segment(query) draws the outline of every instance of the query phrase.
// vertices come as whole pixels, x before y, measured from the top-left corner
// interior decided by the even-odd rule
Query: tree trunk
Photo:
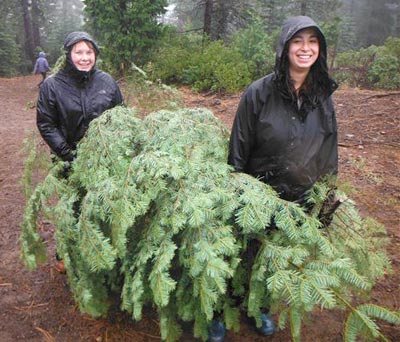
[[[203,30],[204,34],[210,37],[212,33],[211,27],[212,27],[213,6],[213,1],[215,0],[205,0],[204,22],[204,26]]]
[[[35,62],[34,49],[34,45],[31,20],[29,8],[29,0],[21,0],[21,3],[23,12],[24,32],[25,33],[24,50],[26,55],[32,62],[33,63]]]
[[[301,3],[300,14],[303,15],[307,15],[307,0],[302,0]]]
[[[41,46],[40,28],[39,30],[41,19],[41,13],[40,9],[38,5],[38,1],[36,0],[32,0],[31,4],[32,8],[32,12],[31,16],[32,20],[31,19],[32,28],[32,32],[33,44],[34,48]]]
[[[214,40],[223,39],[226,35],[227,28],[229,17],[229,8],[232,6],[231,1],[225,0],[219,0],[216,5],[217,5],[214,11],[214,18],[216,19],[216,23],[215,28],[212,32],[212,40]]]

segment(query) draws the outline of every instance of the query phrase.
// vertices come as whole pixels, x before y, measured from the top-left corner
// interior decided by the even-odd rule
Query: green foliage
[[[65,68],[66,64],[66,57],[65,53],[61,52],[61,54],[59,58],[56,61],[54,65],[51,70],[52,74],[54,74],[61,70],[61,69]]]
[[[20,60],[20,53],[19,48],[16,43],[11,33],[3,22],[0,22],[0,60],[2,61],[0,64],[0,77],[11,77],[16,75],[19,68]]]
[[[154,82],[147,79],[147,74],[143,74],[141,72],[131,73],[131,75],[126,76],[123,82],[119,82],[124,94],[127,94],[124,100],[125,103],[136,108],[142,117],[143,116],[149,114],[149,113],[159,109],[166,109],[173,110],[182,105],[182,99],[179,93],[175,88],[156,81]]]
[[[255,21],[253,24],[242,30],[237,31],[233,37],[231,44],[233,49],[239,52],[249,69],[251,75],[251,79],[257,79],[273,71],[275,63],[275,44],[279,31],[277,30],[271,35],[266,34],[266,33],[259,21]]]
[[[336,69],[334,75],[336,79],[340,82],[346,83],[352,87],[367,87],[367,75],[369,67],[371,66],[375,58],[378,47],[372,46],[368,48],[362,48],[358,51],[354,50],[344,52],[337,55],[336,62]]]
[[[78,146],[77,157],[67,179],[60,177],[64,164],[58,163],[41,184],[37,186],[27,205],[22,226],[21,244],[23,260],[31,270],[41,260],[45,249],[36,230],[35,224],[40,208],[56,225],[57,252],[64,259],[70,287],[81,310],[95,316],[105,315],[109,304],[109,293],[111,289],[120,293],[123,309],[129,312],[136,321],[141,319],[145,304],[158,309],[162,339],[175,342],[181,334],[180,320],[193,322],[193,335],[206,340],[209,323],[216,312],[221,312],[228,328],[239,327],[239,305],[247,307],[248,315],[254,317],[259,325],[260,310],[268,305],[279,315],[281,328],[289,320],[294,341],[300,340],[302,320],[316,307],[331,308],[348,306],[351,310],[349,327],[350,335],[375,328],[368,324],[366,330],[354,315],[360,316],[366,311],[350,308],[351,293],[368,293],[374,282],[390,266],[382,247],[385,241],[382,227],[371,221],[367,223],[359,217],[352,201],[347,199],[334,216],[330,229],[323,229],[317,217],[332,186],[327,182],[316,185],[310,192],[307,210],[294,203],[281,200],[271,187],[246,174],[236,173],[227,165],[228,131],[209,111],[202,109],[184,109],[173,111],[157,111],[140,120],[132,109],[117,107],[91,122],[87,135]],[[369,316],[395,320],[395,314],[378,309],[370,312]],[[57,202],[47,200],[55,193],[58,198]]]
[[[371,46],[367,48],[363,48],[357,51],[349,51],[339,54],[336,61],[337,65],[335,76],[339,81],[349,84],[350,86],[370,88],[371,89],[400,89],[400,38],[388,38],[383,46]]]
[[[356,342],[359,335],[362,335],[372,341],[377,339],[390,342],[382,334],[373,319],[377,319],[385,321],[391,324],[400,325],[400,314],[392,312],[382,307],[371,304],[363,304],[354,309],[352,309],[346,322],[344,334],[344,338],[346,342]]]
[[[325,22],[321,25],[321,29],[323,30],[326,40],[328,51],[328,65],[332,65],[334,60],[336,57],[336,53],[339,42],[340,30],[341,25],[343,24],[340,18],[339,17],[335,17]]]
[[[249,84],[251,80],[247,65],[240,54],[231,48],[224,45],[223,41],[213,41],[206,45],[201,54],[193,55],[191,60],[191,64],[185,72],[184,77],[185,82],[193,84],[193,88],[200,91],[205,90],[220,91],[229,93],[233,93],[242,89]]]
[[[389,38],[381,48],[379,49],[375,59],[371,67],[368,71],[368,75],[367,77],[369,82],[374,85],[375,88],[388,89],[400,89],[400,38]]]
[[[143,65],[147,62],[150,50],[153,46],[158,38],[162,35],[163,29],[162,25],[158,21],[158,16],[164,13],[168,2],[165,0],[143,1],[134,1],[126,0],[122,1],[104,0],[84,0],[85,7],[84,10],[88,19],[88,25],[98,39],[102,46],[102,54],[105,61],[113,67],[116,71],[123,72],[129,68],[132,61],[139,65]]]
[[[238,92],[251,82],[251,75],[247,63],[238,50],[225,44],[221,41],[205,41],[198,35],[192,35],[188,36],[176,37],[168,41],[168,45],[164,45],[153,56],[152,63],[146,67],[152,79],[159,79],[165,82],[172,82],[180,84],[191,84],[194,90],[202,91],[207,90],[231,93]]]
[[[48,153],[47,148],[45,152],[41,150],[38,141],[40,137],[37,132],[31,132],[29,136],[23,140],[24,145],[21,154],[25,157],[24,166],[24,172],[21,178],[20,183],[22,185],[24,194],[26,199],[30,198],[33,190],[37,186],[36,174],[39,173],[40,175],[48,173],[51,167]]]
[[[197,34],[192,34],[180,35],[171,31],[170,34],[164,37],[164,39],[160,42],[159,47],[153,54],[151,61],[145,68],[148,73],[150,78],[154,80],[160,79],[165,83],[169,83],[186,84],[190,83],[184,76],[186,70],[193,64],[192,60],[194,55],[200,54],[202,49],[202,36]]]

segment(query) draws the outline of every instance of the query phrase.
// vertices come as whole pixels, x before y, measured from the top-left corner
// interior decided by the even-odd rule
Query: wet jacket
[[[293,201],[301,199],[305,192],[323,175],[337,173],[338,163],[337,138],[337,125],[334,107],[331,94],[338,87],[332,80],[332,90],[318,96],[315,106],[303,102],[299,108],[297,102],[289,99],[277,88],[277,75],[285,45],[295,33],[304,28],[313,27],[320,31],[317,25],[309,17],[294,17],[284,25],[277,49],[275,72],[264,77],[252,83],[244,93],[241,99],[232,128],[228,163],[234,167],[236,171],[250,174],[273,186],[284,199]],[[321,31],[322,38],[320,45],[320,54],[326,55],[326,45]]]
[[[33,73],[35,74],[42,73],[46,72],[50,70],[50,68],[44,52],[39,52],[39,56],[36,61],[34,67]]]
[[[106,110],[122,104],[123,100],[121,92],[117,84],[109,74],[94,68],[88,72],[80,71],[74,66],[68,54],[66,67],[55,74],[46,79],[40,89],[37,105],[37,126],[43,138],[47,143],[55,154],[64,160],[71,161],[77,144],[82,138],[86,132],[91,121],[99,116]],[[66,46],[71,39],[65,42],[67,52],[73,44]],[[97,45],[94,44],[97,53]]]

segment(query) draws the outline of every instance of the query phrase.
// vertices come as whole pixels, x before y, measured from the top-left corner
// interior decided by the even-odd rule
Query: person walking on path
[[[41,51],[35,63],[34,67],[33,74],[40,74],[42,75],[42,79],[40,83],[39,82],[38,87],[40,87],[46,78],[48,70],[49,72],[50,70],[50,68],[44,52],[42,51]]]
[[[40,88],[37,104],[37,126],[42,137],[48,145],[54,155],[64,161],[68,162],[67,169],[75,157],[77,144],[84,136],[92,120],[98,117],[105,111],[123,103],[123,97],[119,87],[113,78],[107,73],[96,68],[96,61],[99,54],[99,48],[94,39],[87,32],[71,32],[64,41],[64,49],[66,56],[65,66],[45,80]],[[63,263],[60,257],[56,267],[60,272],[65,272]],[[64,175],[67,177],[68,169]]]

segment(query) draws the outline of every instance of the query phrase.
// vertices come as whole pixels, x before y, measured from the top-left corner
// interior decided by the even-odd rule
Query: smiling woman
[[[70,163],[74,160],[76,147],[78,143],[85,135],[91,121],[99,116],[106,110],[122,104],[123,100],[121,92],[118,86],[111,76],[95,67],[97,55],[100,53],[97,44],[91,36],[85,32],[71,32],[64,41],[64,48],[66,56],[66,63],[65,67],[47,79],[41,86],[37,104],[37,126],[43,138],[50,148],[53,154],[59,158]],[[57,270],[63,274],[65,270],[62,260],[58,256]],[[67,177],[70,165],[66,163],[65,170],[65,177]]]
[[[37,126],[43,138],[56,156],[66,161],[72,161],[74,157],[74,152],[77,144],[85,134],[91,120],[101,115],[104,111],[122,103],[122,95],[118,86],[109,74],[97,69],[95,65],[99,50],[97,44],[93,38],[85,32],[71,32],[64,41],[64,48],[66,56],[66,63],[64,67],[46,80],[40,90],[37,108]]]
[[[317,181],[328,176],[336,176],[338,165],[338,150],[336,116],[331,95],[338,85],[328,76],[326,59],[327,53],[326,42],[322,31],[311,18],[304,16],[288,18],[283,25],[277,48],[275,71],[250,85],[241,98],[233,125],[230,140],[228,162],[238,172],[244,172],[272,186],[282,199],[298,203],[308,212],[310,204],[306,199],[307,193]],[[265,311],[257,317],[261,334],[268,335],[274,333],[274,324],[268,314],[269,299],[265,299],[267,304],[261,309]],[[261,247],[258,241],[254,240],[248,242],[253,246],[251,255],[243,256],[251,261],[258,254]],[[223,335],[210,331],[211,341],[223,342]],[[277,222],[272,222],[264,229],[270,231],[275,228]]]
[[[319,56],[319,42],[316,30],[313,28],[307,28],[297,32],[289,42],[289,49],[288,53],[290,74],[297,92],[299,90],[307,76],[310,69]]]
[[[83,71],[90,71],[93,67],[95,63],[96,59],[96,55],[95,50],[92,43],[83,40],[77,43],[72,47],[71,52],[71,57],[72,61],[78,70]]]

